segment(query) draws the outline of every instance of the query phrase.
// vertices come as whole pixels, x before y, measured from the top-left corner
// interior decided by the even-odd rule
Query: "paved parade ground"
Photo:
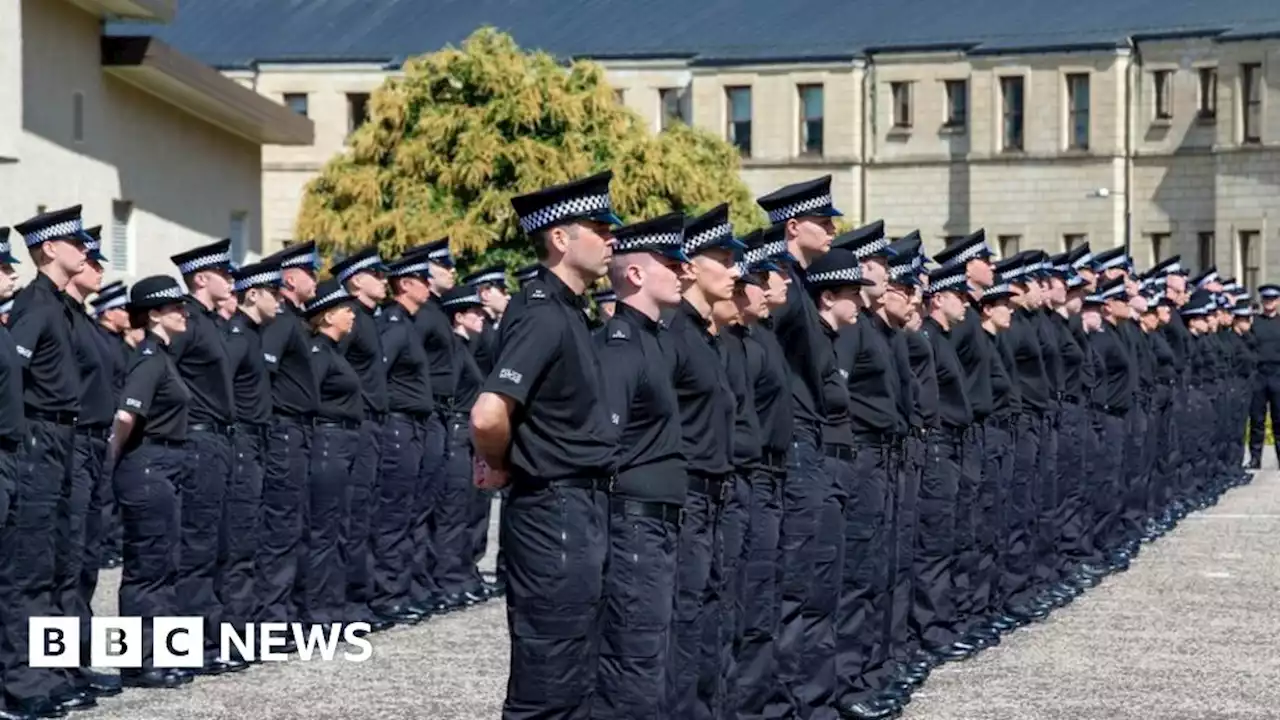
[[[1130,572],[1107,578],[1103,584],[1042,623],[1007,636],[1002,645],[966,663],[939,668],[903,717],[916,720],[1269,720],[1280,717],[1280,614],[1277,610],[1280,585],[1280,473],[1269,469],[1248,486],[1230,491],[1216,507],[1189,517],[1170,535],[1143,550]],[[503,602],[497,600],[479,608],[375,636],[373,658],[363,664],[288,661],[218,678],[202,678],[180,690],[131,690],[78,717],[113,720],[239,719],[270,720],[445,720],[498,717],[506,678],[507,651]],[[98,594],[98,608],[114,607],[118,571],[112,571]]]

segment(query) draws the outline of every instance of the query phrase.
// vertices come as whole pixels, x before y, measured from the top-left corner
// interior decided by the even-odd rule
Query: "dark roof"
[[[395,66],[406,58],[458,43],[480,26],[491,25],[511,33],[522,46],[541,49],[562,57],[631,58],[681,57],[703,64],[790,60],[843,60],[874,52],[945,49],[1003,53],[1119,47],[1132,38],[1222,35],[1224,39],[1242,39],[1280,32],[1280,4],[1272,0],[1076,0],[1072,3],[1034,0],[659,0],[182,0],[173,23],[148,29],[183,51],[219,68],[247,67],[255,62],[377,62]],[[138,34],[139,24],[113,23],[110,34]]]

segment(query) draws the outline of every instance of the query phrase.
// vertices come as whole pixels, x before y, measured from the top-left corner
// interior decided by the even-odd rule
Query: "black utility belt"
[[[855,454],[853,447],[849,445],[827,443],[822,446],[823,454],[828,457],[846,461],[853,461]]]
[[[76,426],[78,419],[77,413],[66,411],[46,411],[26,408],[24,415],[29,420],[37,420],[72,427]]]
[[[1129,413],[1129,408],[1117,408],[1105,405],[1095,405],[1091,408],[1096,411],[1113,417],[1122,418]]]
[[[609,474],[603,474],[599,476],[584,476],[550,479],[546,479],[529,476],[522,473],[512,475],[512,487],[517,490],[527,490],[531,491],[553,487],[590,490],[611,493],[617,488],[617,475]]]
[[[137,443],[138,446],[144,446],[161,447],[171,449],[182,449],[186,447],[186,441],[166,438],[148,437],[142,437]]]
[[[227,436],[234,434],[235,430],[235,425],[216,422],[207,422],[189,423],[187,427],[189,432],[204,432]]]
[[[320,429],[330,429],[359,430],[362,425],[361,421],[346,419],[317,419],[314,423],[314,427]]]
[[[432,413],[414,413],[406,412],[392,411],[385,414],[386,419],[393,419],[405,422],[416,423],[425,423],[431,419]]]
[[[902,441],[903,437],[896,433],[888,432],[854,432],[853,437],[855,444],[871,447],[893,447]]]
[[[76,434],[81,436],[99,440],[106,440],[110,437],[111,431],[111,427],[107,426],[81,426],[76,428]]]
[[[690,472],[688,476],[687,491],[705,495],[714,500],[725,500],[732,486],[729,475],[718,475]]]
[[[680,526],[683,520],[683,509],[678,505],[653,501],[645,501],[612,497],[610,503],[612,513],[630,517],[642,517],[660,520]]]

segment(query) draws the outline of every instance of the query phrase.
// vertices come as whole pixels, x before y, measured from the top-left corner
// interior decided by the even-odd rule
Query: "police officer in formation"
[[[935,667],[999,646],[1004,635],[1048,616],[1131,561],[1189,512],[1209,506],[1224,490],[1247,481],[1242,434],[1256,401],[1259,347],[1247,290],[1211,270],[1191,280],[1175,257],[1139,274],[1121,247],[1092,254],[1087,245],[1056,256],[1031,250],[997,261],[980,229],[926,257],[918,232],[891,242],[879,221],[836,237],[829,177],[785,187],[759,199],[771,226],[737,239],[723,205],[692,219],[677,213],[623,226],[611,208],[608,172],[513,199],[514,211],[543,263],[506,306],[493,339],[491,368],[471,413],[477,484],[510,493],[502,520],[512,653],[503,717],[895,718]],[[594,324],[585,317],[594,284],[607,275],[618,305]],[[1207,414],[1216,420],[1210,433],[1192,432]]]
[[[474,287],[441,309],[454,280],[446,241],[434,242],[385,264],[374,249],[357,252],[333,266],[333,279],[318,283],[319,260],[313,243],[295,244],[255,264],[233,268],[227,239],[174,255],[175,274],[104,286],[99,228],[84,228],[79,206],[39,215],[0,236],[0,296],[12,295],[15,258],[7,238],[21,236],[38,274],[12,298],[0,343],[0,633],[0,719],[60,717],[129,688],[178,688],[201,676],[247,669],[249,657],[218,658],[219,623],[299,622],[312,632],[331,634],[339,623],[368,622],[375,631],[476,604],[501,594],[500,586],[479,574],[474,543],[481,492],[474,485],[467,414],[485,379],[460,329],[459,317],[484,318]],[[91,601],[100,568],[122,565],[119,613],[144,618],[144,635],[156,616],[199,615],[208,623],[203,667],[191,671],[155,668],[145,639],[142,666],[111,678],[88,670],[30,668],[27,618],[46,615],[78,617],[84,627],[82,658],[87,658]]]

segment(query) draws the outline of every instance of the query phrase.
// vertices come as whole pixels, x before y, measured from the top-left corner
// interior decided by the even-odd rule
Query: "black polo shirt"
[[[499,332],[495,365],[482,391],[500,394],[513,400],[520,408],[513,414],[510,462],[516,485],[521,474],[544,480],[578,477],[607,477],[615,470],[615,432],[607,406],[603,370],[595,352],[585,312],[586,300],[567,287],[554,273],[548,272],[524,286],[511,301]]]
[[[941,427],[940,410],[940,394],[933,348],[928,338],[918,331],[905,330],[899,333],[894,340],[899,340],[902,346],[900,352],[907,357],[910,370],[911,426],[926,429],[935,429]]]
[[[1010,419],[1021,411],[1021,401],[1017,387],[1012,378],[1010,368],[1014,367],[1012,357],[1006,354],[994,335],[983,330],[990,345],[992,376],[993,406],[991,417],[1006,421]]]
[[[23,414],[23,391],[20,359],[16,351],[14,343],[7,328],[0,326],[0,437],[11,442],[22,442],[25,436],[26,427]]]
[[[928,339],[933,350],[935,374],[939,400],[939,419],[944,427],[955,429],[963,428],[974,422],[974,414],[965,391],[966,383],[966,376],[957,354],[946,332],[934,318],[930,317],[923,320],[921,334]]]
[[[966,375],[965,392],[970,401],[976,420],[980,421],[990,413],[992,408],[991,369],[992,355],[989,350],[989,343],[985,342],[984,331],[981,324],[981,309],[979,304],[970,301],[963,320],[951,330],[950,338]]]
[[[1096,397],[1103,410],[1115,414],[1123,414],[1131,408],[1134,400],[1134,386],[1135,362],[1119,329],[1104,320],[1102,327],[1088,337],[1100,361],[1101,381]]]
[[[228,321],[224,327],[228,357],[232,370],[237,422],[264,425],[269,422],[272,409],[272,395],[271,382],[263,355],[260,328],[249,316],[238,310]]]
[[[323,422],[361,422],[365,417],[365,405],[361,389],[360,377],[347,360],[337,342],[322,333],[314,333],[311,342],[312,363],[319,385],[317,420]]]
[[[208,310],[197,300],[189,296],[183,302],[188,317],[186,331],[173,337],[167,350],[188,385],[192,395],[189,417],[192,424],[217,422],[228,425],[235,420],[231,364],[226,351],[223,331],[215,319],[219,317],[215,310]]]
[[[466,339],[455,332],[452,339],[455,358],[455,365],[458,372],[455,382],[455,391],[453,408],[456,413],[469,413],[473,407],[487,376],[481,369]]]
[[[456,370],[453,351],[453,331],[450,319],[436,296],[432,294],[427,301],[414,316],[414,323],[422,339],[429,362],[431,389],[440,400],[451,400],[455,392],[455,384]]]
[[[856,323],[840,330],[836,342],[836,357],[841,371],[847,375],[851,426],[854,433],[906,433],[908,419],[899,413],[899,395],[902,391],[902,382],[890,342],[894,331],[875,314],[862,310]]]
[[[683,452],[688,464],[688,472],[716,475],[729,473],[732,469],[732,440],[735,399],[721,355],[720,339],[709,332],[709,323],[686,301],[682,301],[671,317],[669,331],[661,336],[664,348],[670,356],[674,371],[674,380],[682,421]]]
[[[744,469],[758,466],[762,456],[762,444],[759,420],[755,410],[754,399],[751,394],[752,386],[748,376],[748,358],[744,338],[746,331],[745,326],[735,325],[723,329],[719,335],[721,355],[735,400],[732,454],[732,463],[735,468]]]
[[[468,342],[476,362],[481,371],[486,377],[492,370],[500,320],[486,320],[480,334]]]
[[[815,430],[827,421],[828,411],[823,405],[824,384],[837,373],[832,345],[825,335],[817,309],[806,291],[802,273],[792,264],[786,269],[790,279],[786,304],[774,310],[774,328],[791,370],[790,374],[794,418],[797,423]]]
[[[1080,403],[1085,394],[1084,372],[1086,372],[1084,352],[1069,325],[1067,318],[1056,311],[1049,315],[1050,326],[1055,333],[1058,344],[1058,356],[1061,361],[1061,390],[1069,401]]]
[[[773,329],[773,319],[765,319],[750,327],[743,341],[748,353],[748,372],[756,413],[761,429],[761,438],[763,449],[778,454],[785,454],[790,446],[794,432],[793,399],[790,384],[790,369],[784,352]]]
[[[63,297],[68,306],[72,325],[71,332],[75,357],[81,384],[80,410],[77,426],[102,430],[111,427],[116,409],[116,395],[106,390],[115,386],[117,372],[111,352],[96,324],[84,310],[82,305],[65,293]]]
[[[386,362],[376,316],[381,314],[381,308],[369,308],[357,301],[352,301],[355,319],[352,331],[345,336],[340,344],[340,349],[349,364],[359,376],[365,412],[369,416],[387,412],[387,393]]]
[[[617,493],[620,497],[683,506],[688,487],[682,448],[681,422],[674,384],[671,360],[664,352],[659,337],[666,331],[661,325],[625,303],[619,302],[614,315],[595,338],[601,364],[606,368],[605,385],[610,419],[616,418],[619,445]]]
[[[318,408],[318,384],[311,358],[310,332],[304,320],[288,300],[282,300],[280,311],[274,319],[262,332],[263,357],[271,378],[273,413],[297,418],[314,416]]]
[[[139,345],[130,365],[120,397],[118,409],[134,415],[138,421],[125,447],[134,447],[144,438],[181,441],[186,439],[192,394],[160,340],[149,332]]]
[[[1030,311],[1023,309],[1015,309],[1010,328],[997,336],[1000,342],[1008,345],[1008,353],[1014,361],[1012,376],[1018,387],[1023,409],[1028,412],[1041,413],[1049,409],[1050,397],[1049,382],[1046,373],[1039,335]]]
[[[23,369],[24,404],[27,410],[49,413],[80,413],[81,384],[71,334],[72,310],[63,300],[64,295],[45,274],[41,273],[16,296],[9,318],[9,330]]]
[[[385,355],[387,371],[388,411],[424,417],[433,412],[435,407],[430,375],[430,365],[421,335],[413,320],[413,316],[400,303],[392,303],[385,308],[379,318],[383,351]]]

